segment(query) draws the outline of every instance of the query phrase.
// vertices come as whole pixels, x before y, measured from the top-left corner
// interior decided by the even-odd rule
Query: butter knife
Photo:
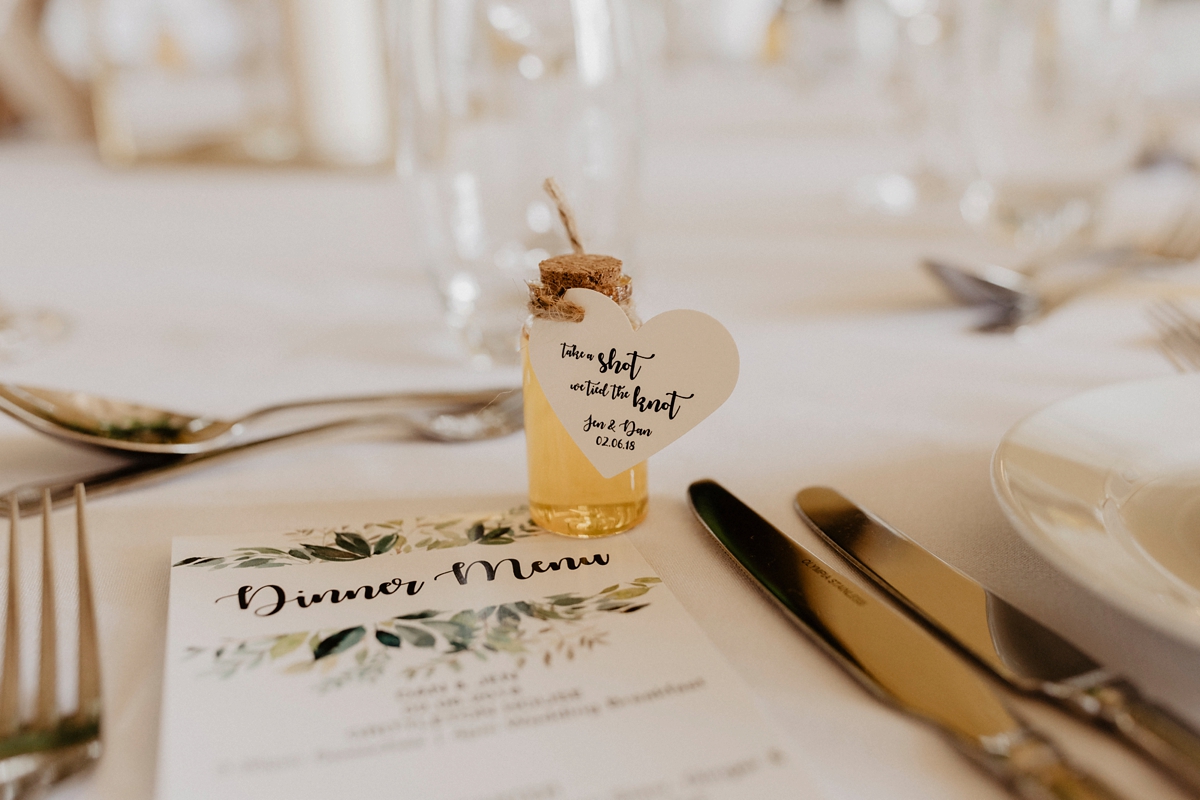
[[[1054,745],[1020,721],[1006,706],[986,678],[942,640],[889,603],[874,598],[857,588],[853,580],[802,548],[717,483],[705,479],[689,486],[690,504],[698,519],[820,648],[877,698],[935,727],[964,755],[1024,800],[1097,800],[1118,798],[1114,791],[1066,762]]]
[[[1052,631],[999,598],[886,523],[863,510],[831,488],[815,487],[799,491],[794,505],[802,518],[873,582],[897,600],[899,604],[1013,688],[1045,699],[1098,725],[1149,757],[1185,788],[1200,794],[1200,736],[1172,714],[1142,698],[1132,684],[1107,670]]]

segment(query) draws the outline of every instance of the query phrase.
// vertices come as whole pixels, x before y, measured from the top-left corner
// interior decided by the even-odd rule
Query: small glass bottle
[[[647,467],[645,461],[611,478],[604,478],[581,451],[550,406],[531,367],[527,344],[534,316],[563,317],[554,304],[568,288],[588,288],[608,295],[624,308],[635,326],[639,325],[631,310],[631,291],[628,277],[621,274],[621,261],[607,256],[574,254],[549,258],[540,264],[541,285],[531,285],[531,315],[521,334],[525,427],[528,466],[530,510],[533,521],[545,529],[568,536],[586,538],[607,536],[628,530],[643,520],[648,508]]]

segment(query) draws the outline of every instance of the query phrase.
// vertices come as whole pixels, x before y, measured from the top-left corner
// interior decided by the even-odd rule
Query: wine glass
[[[632,250],[636,202],[639,121],[634,49],[627,8],[622,0],[467,0],[453,3],[404,0],[398,6],[396,57],[402,91],[400,107],[404,130],[401,169],[410,171],[421,229],[424,261],[439,290],[448,324],[458,332],[469,356],[479,364],[515,364],[517,337],[526,313],[526,280],[536,280],[539,261],[570,249],[550,199],[541,191],[544,178],[556,176],[574,209],[587,251],[629,259]]]
[[[1144,127],[1139,90],[1136,0],[974,0],[961,4],[963,73],[967,89],[964,107],[968,135],[978,175],[961,200],[962,216],[978,227],[1003,236],[1029,255],[1040,255],[1083,238],[1092,225],[1101,192],[1111,180],[1131,168],[1141,153]]]

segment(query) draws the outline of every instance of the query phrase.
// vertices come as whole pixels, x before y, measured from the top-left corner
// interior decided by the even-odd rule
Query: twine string
[[[578,232],[574,215],[563,191],[554,177],[548,177],[544,182],[543,187],[546,192],[555,203],[562,222],[574,253],[580,255],[585,254]]]
[[[563,295],[569,288],[587,288],[605,294],[620,306],[635,327],[640,324],[633,306],[630,278],[622,274],[620,260],[608,256],[585,253],[579,238],[573,213],[558,182],[551,176],[543,184],[545,191],[555,202],[574,252],[546,259],[540,263],[540,282],[529,282],[529,311],[533,316],[549,320],[576,322],[582,321],[585,313],[581,307],[564,299]]]

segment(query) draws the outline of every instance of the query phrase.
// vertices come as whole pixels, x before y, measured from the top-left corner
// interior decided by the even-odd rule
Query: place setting
[[[725,0],[183,1],[136,4],[11,0],[0,21],[0,596],[0,796],[73,799],[412,797],[433,800],[688,800],[1014,797],[1028,799],[1200,798],[1200,172],[1200,75],[1190,61],[1200,2],[1158,4]]]

